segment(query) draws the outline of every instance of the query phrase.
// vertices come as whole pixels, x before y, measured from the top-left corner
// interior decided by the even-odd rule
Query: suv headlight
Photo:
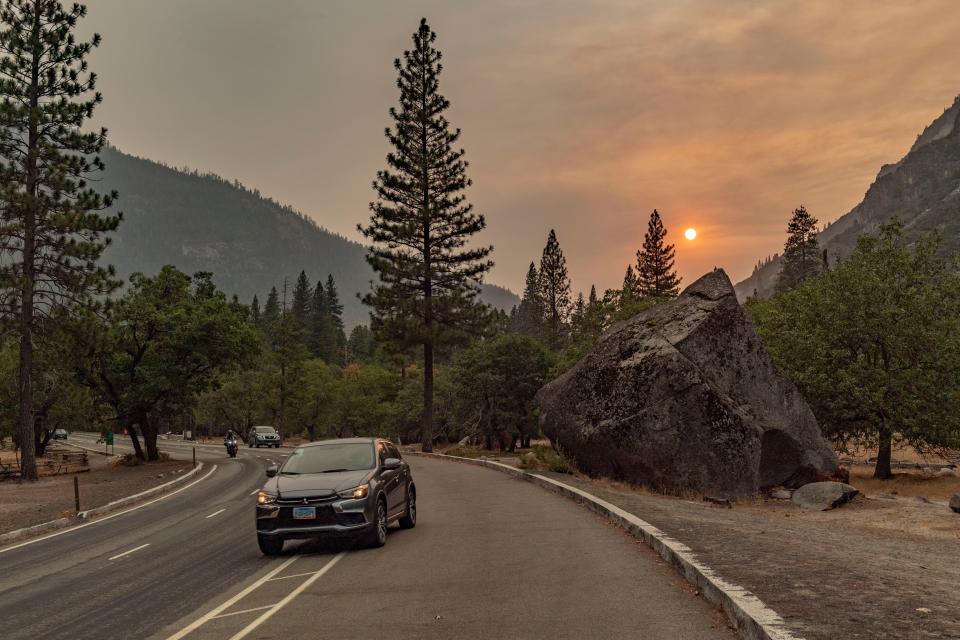
[[[361,499],[366,497],[369,492],[369,487],[367,484],[363,484],[348,490],[338,492],[338,497],[346,499]]]
[[[273,494],[268,493],[263,490],[260,490],[257,495],[257,505],[267,505],[272,504],[276,502],[277,496]]]

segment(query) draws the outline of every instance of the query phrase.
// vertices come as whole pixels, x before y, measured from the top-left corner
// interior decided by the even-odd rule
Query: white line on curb
[[[296,597],[321,577],[341,559],[346,555],[346,551],[342,551],[331,559],[319,570],[310,578],[305,581],[276,604],[240,631],[232,636],[229,640],[240,640],[245,637],[250,633]]]
[[[215,465],[207,474],[183,487],[171,492],[165,494],[157,498],[125,510],[114,513],[92,521],[67,528],[52,534],[33,539],[11,546],[0,548],[0,554],[32,544],[68,533],[90,526],[95,525],[142,508],[159,501],[177,494],[199,483],[211,476],[217,470],[217,465]]]
[[[179,640],[218,615],[259,587],[271,578],[285,569],[296,560],[299,556],[293,556],[228,600],[167,639],[168,640]]]
[[[120,558],[128,556],[133,553],[146,547],[150,546],[150,542],[111,557],[107,560],[111,561]]]
[[[213,517],[225,511],[226,509],[224,508],[212,513],[205,517],[205,519],[208,519]]]

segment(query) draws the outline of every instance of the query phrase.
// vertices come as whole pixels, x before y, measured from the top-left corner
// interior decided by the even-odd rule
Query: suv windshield
[[[296,449],[280,469],[280,473],[293,474],[324,473],[338,471],[353,471],[373,468],[375,464],[373,446],[369,443],[351,443],[347,444],[325,445],[300,448]]]
[[[271,427],[255,427],[255,429],[257,433],[266,434],[270,434],[275,433],[275,429]]]

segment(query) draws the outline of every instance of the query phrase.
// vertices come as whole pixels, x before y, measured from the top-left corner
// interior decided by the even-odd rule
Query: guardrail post
[[[75,506],[76,512],[79,513],[80,511],[80,502],[79,485],[78,476],[75,474],[73,478],[74,482]]]

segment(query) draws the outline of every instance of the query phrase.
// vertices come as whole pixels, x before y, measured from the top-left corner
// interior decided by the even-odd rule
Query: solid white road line
[[[310,578],[305,581],[275,605],[260,616],[240,631],[232,636],[229,640],[240,640],[245,637],[290,602],[327,572],[342,558],[347,554],[344,550],[335,556],[330,560]]]
[[[76,525],[48,535],[33,539],[11,546],[0,548],[0,554],[35,543],[69,533],[90,526],[96,525],[106,521],[142,508],[175,495],[199,483],[211,476],[217,470],[217,465],[214,465],[212,469],[207,474],[183,487],[152,500],[122,511],[109,515],[103,517],[84,524]]]
[[[225,613],[215,616],[210,619],[218,619],[238,615],[249,613],[266,609],[267,609],[272,607],[276,605],[274,604],[251,608],[244,610]]]
[[[286,568],[296,560],[299,556],[293,556],[231,598],[167,639],[168,640],[179,640],[220,614]]]
[[[227,509],[223,508],[205,517],[205,519],[208,519],[213,517],[225,511]]]
[[[133,553],[139,550],[150,546],[150,542],[142,545],[111,557],[107,560],[111,561],[120,558],[128,556]]]
[[[255,489],[249,494],[247,494],[251,496],[256,494],[261,490],[259,489]]]

